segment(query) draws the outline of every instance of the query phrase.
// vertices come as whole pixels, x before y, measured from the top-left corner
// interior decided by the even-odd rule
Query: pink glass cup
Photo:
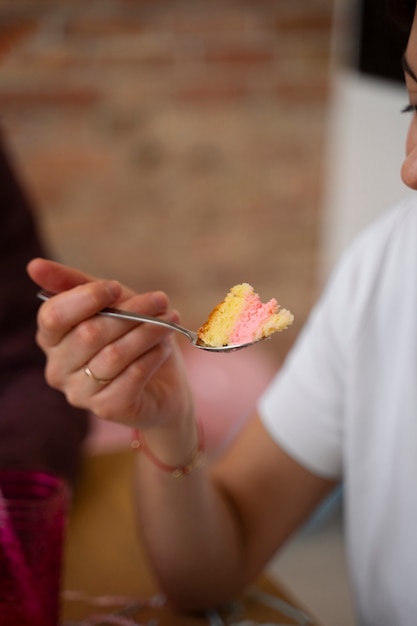
[[[18,471],[0,470],[0,623],[9,626],[55,626],[59,624],[61,578],[63,549],[67,517],[69,493],[65,483],[57,477],[39,471]]]

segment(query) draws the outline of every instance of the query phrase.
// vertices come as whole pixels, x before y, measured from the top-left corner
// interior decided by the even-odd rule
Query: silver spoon
[[[263,341],[265,338],[251,342],[241,344],[229,345],[215,347],[206,345],[198,337],[197,333],[187,329],[178,324],[147,315],[135,313],[113,308],[105,308],[98,312],[98,314],[110,317],[124,319],[139,322],[144,322],[161,326],[167,327],[184,335],[189,339],[194,347],[204,350],[214,352],[221,352],[225,353],[239,350]],[[48,300],[56,294],[43,290],[37,292],[37,297],[44,301]]]

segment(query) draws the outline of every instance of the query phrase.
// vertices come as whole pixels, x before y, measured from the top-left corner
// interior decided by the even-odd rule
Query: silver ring
[[[91,379],[96,383],[100,385],[105,385],[111,382],[112,379],[105,379],[97,378],[92,372],[89,366],[85,366],[83,372],[84,370],[85,375]]]

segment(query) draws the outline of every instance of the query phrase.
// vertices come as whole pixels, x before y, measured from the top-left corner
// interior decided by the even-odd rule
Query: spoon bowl
[[[176,323],[167,321],[151,316],[122,310],[115,308],[105,308],[97,313],[100,315],[143,323],[147,323],[167,327],[185,336],[189,339],[193,346],[199,349],[211,352],[224,353],[232,352],[249,347],[264,340],[264,338],[250,342],[240,344],[219,346],[209,346],[200,340],[196,332],[190,330]],[[37,297],[45,302],[56,294],[43,290],[37,292]]]

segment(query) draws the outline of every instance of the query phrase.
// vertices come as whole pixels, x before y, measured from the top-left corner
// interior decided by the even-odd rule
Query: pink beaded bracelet
[[[137,429],[133,429],[131,445],[134,450],[143,452],[152,463],[161,470],[170,473],[175,478],[180,478],[188,475],[194,470],[203,466],[206,459],[206,453],[204,439],[204,432],[201,422],[197,422],[198,442],[196,449],[193,452],[189,463],[183,466],[175,467],[164,463],[157,458],[152,452],[148,446],[141,431]]]

